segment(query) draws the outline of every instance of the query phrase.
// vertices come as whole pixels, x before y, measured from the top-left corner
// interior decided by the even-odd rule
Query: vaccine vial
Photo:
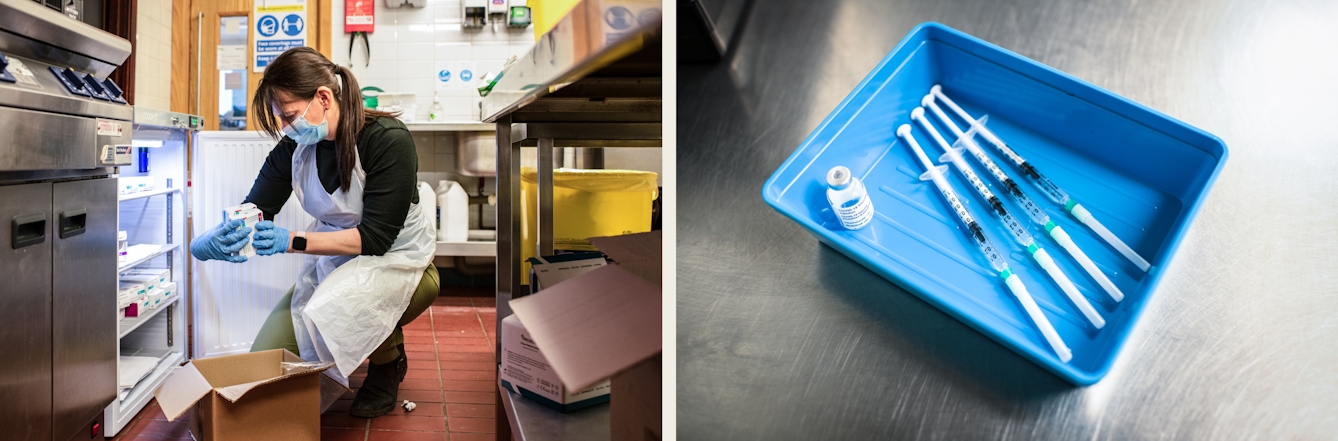
[[[865,227],[872,219],[874,211],[869,196],[865,187],[859,179],[852,176],[850,171],[845,166],[837,166],[828,171],[827,178],[828,187],[827,194],[827,199],[837,217],[844,228],[851,230],[856,230]]]

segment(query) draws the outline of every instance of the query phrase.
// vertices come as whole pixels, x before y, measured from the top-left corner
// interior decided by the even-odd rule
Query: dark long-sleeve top
[[[413,140],[407,128],[397,119],[382,117],[364,126],[358,137],[356,148],[366,175],[363,197],[363,211],[361,221],[357,228],[361,238],[362,255],[383,255],[389,250],[405,223],[411,204],[418,203],[417,178],[417,154]],[[254,203],[264,214],[265,219],[274,219],[292,193],[292,161],[297,145],[292,139],[285,137],[271,150],[244,202]],[[318,176],[327,193],[332,194],[340,187],[334,141],[321,140],[317,145],[316,160]]]

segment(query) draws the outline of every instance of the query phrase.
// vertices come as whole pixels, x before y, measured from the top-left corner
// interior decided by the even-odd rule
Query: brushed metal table
[[[1327,439],[1338,435],[1338,134],[1328,131],[1338,114],[1338,3],[1322,1],[994,2],[881,0],[818,2],[756,1],[731,53],[720,64],[679,66],[677,302],[677,421],[680,440],[883,439]],[[1094,386],[1079,388],[1061,380],[829,248],[761,201],[763,181],[911,28],[924,21],[938,21],[1054,67],[1215,134],[1229,145],[1230,159],[1110,374]]]

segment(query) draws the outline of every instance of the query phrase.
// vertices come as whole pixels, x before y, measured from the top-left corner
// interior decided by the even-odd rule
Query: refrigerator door
[[[116,274],[117,210],[117,191],[115,178],[98,179],[55,183],[53,188],[52,235],[54,277],[52,286],[53,354],[53,440],[64,440],[84,431],[89,422],[99,416],[115,397],[117,368]]]
[[[0,235],[0,264],[3,274],[0,284],[0,346],[6,352],[0,358],[0,438],[20,440],[50,439],[52,435],[51,402],[51,378],[52,346],[51,333],[52,233],[51,207],[52,183],[37,183],[24,185],[0,186],[0,222],[3,226]]]

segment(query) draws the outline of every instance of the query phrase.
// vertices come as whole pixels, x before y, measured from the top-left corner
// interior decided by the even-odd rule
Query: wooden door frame
[[[223,16],[248,16],[248,26],[254,26],[254,0],[237,0],[245,7],[241,10],[215,11],[205,15],[201,3],[212,5],[222,3],[215,0],[173,0],[172,72],[187,72],[186,78],[173,81],[171,87],[171,110],[179,112],[204,116],[204,130],[218,130],[218,119],[214,110],[207,110],[205,104],[212,102],[212,107],[217,108],[217,95],[210,99],[203,98],[207,90],[212,90],[218,79],[217,69],[213,61],[207,63],[200,58],[201,52],[207,57],[211,52],[204,48],[214,48],[218,44],[217,23],[207,27],[202,21],[207,19],[212,21]],[[332,60],[331,24],[332,20],[332,0],[306,0],[309,20],[316,16],[315,25],[309,35],[313,47]],[[252,96],[262,75],[250,71],[251,50],[254,46],[254,34],[248,32],[248,75],[247,97]],[[253,118],[256,109],[247,109],[247,128],[255,127]],[[215,67],[208,76],[203,71],[207,65]],[[206,34],[203,30],[211,30]]]

